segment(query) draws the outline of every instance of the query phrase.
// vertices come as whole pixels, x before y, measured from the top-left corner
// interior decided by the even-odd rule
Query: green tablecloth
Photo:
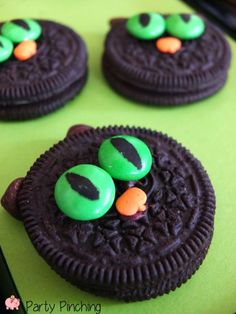
[[[235,146],[236,124],[235,96],[236,80],[236,67],[235,60],[232,61],[228,82],[224,89],[215,96],[196,104],[175,108],[158,108],[133,103],[115,94],[107,85],[103,78],[100,67],[100,63],[105,34],[108,30],[108,21],[110,17],[128,16],[138,12],[149,11],[172,12],[188,12],[192,10],[179,1],[171,0],[166,1],[140,0],[117,1],[107,0],[67,0],[44,0],[38,1],[24,0],[0,0],[0,16],[2,20],[20,17],[33,17],[51,19],[67,24],[80,33],[87,43],[89,54],[89,79],[82,93],[62,109],[38,120],[16,123],[0,123],[1,145],[0,170],[0,194],[2,194],[10,181],[16,177],[24,176],[36,158],[53,144],[62,139],[70,126],[77,123],[83,123],[95,126],[114,124],[125,124],[143,126],[164,132],[177,139],[187,147],[200,159],[207,170],[215,188],[217,199],[217,206],[214,238],[208,254],[201,268],[194,277],[176,291],[157,299],[141,302],[126,304],[122,302],[96,297],[81,291],[58,276],[37,253],[30,241],[21,222],[16,221],[0,207],[0,241],[17,285],[24,301],[55,303],[57,308],[52,313],[59,313],[59,302],[66,299],[68,303],[101,303],[101,313],[110,314],[134,313],[187,314],[233,314],[236,310],[236,179]],[[233,53],[236,52],[236,43],[230,40]],[[47,313],[42,307],[40,313]],[[74,313],[65,310],[60,313]],[[31,307],[30,313],[35,313]]]

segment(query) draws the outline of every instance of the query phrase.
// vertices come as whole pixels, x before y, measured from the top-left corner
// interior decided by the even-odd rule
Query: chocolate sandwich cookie
[[[99,295],[131,301],[147,299],[161,295],[175,289],[191,277],[201,264],[207,253],[212,238],[215,207],[214,193],[209,177],[199,161],[187,150],[173,139],[161,133],[143,128],[118,127],[90,128],[86,126],[78,126],[70,130],[69,135],[38,158],[25,177],[14,181],[8,188],[2,200],[4,207],[23,221],[27,232],[37,251],[58,274],[83,290]]]
[[[126,19],[122,18],[111,20],[111,29],[106,37],[105,46],[102,62],[103,73],[111,87],[123,96],[139,102],[158,105],[176,105],[194,102],[214,94],[225,84],[231,57],[230,47],[220,30],[203,18],[194,14],[183,14],[163,15],[155,13],[143,13]]]
[[[0,71],[0,119],[7,120],[21,120],[39,117],[57,109],[62,106],[69,100],[79,93],[86,81],[87,73],[87,54],[85,44],[81,37],[70,28],[61,24],[52,21],[40,20],[24,19],[22,20],[14,20],[0,24],[0,60],[1,64]]]

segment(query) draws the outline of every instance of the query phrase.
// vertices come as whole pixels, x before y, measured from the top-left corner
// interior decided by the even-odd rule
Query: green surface
[[[113,16],[129,16],[143,11],[178,12],[190,12],[191,10],[181,2],[172,0],[167,1],[141,0],[118,1],[106,0],[72,0],[64,1],[52,0],[28,1],[0,0],[0,19],[36,17],[53,19],[71,26],[83,36],[88,46],[90,73],[88,83],[81,94],[64,108],[43,118],[37,120],[20,123],[0,123],[1,144],[0,175],[0,194],[2,194],[9,182],[16,177],[23,176],[37,157],[54,143],[63,138],[67,130],[72,124],[83,123],[98,126],[113,124],[125,124],[149,127],[169,134],[184,144],[200,159],[207,170],[214,186],[217,198],[217,207],[214,238],[208,254],[202,266],[193,278],[176,291],[155,300],[127,304],[118,301],[95,297],[74,287],[58,276],[37,253],[30,241],[21,223],[12,218],[0,207],[0,240],[14,277],[24,300],[54,303],[58,306],[60,300],[66,300],[71,303],[102,303],[102,313],[109,314],[140,313],[181,314],[233,314],[236,310],[236,274],[235,270],[236,260],[236,167],[235,158],[236,112],[235,107],[236,65],[233,59],[230,71],[229,79],[225,88],[213,97],[195,104],[178,108],[167,109],[141,105],[130,102],[117,95],[109,89],[101,74],[100,63],[104,38],[108,28],[108,19]],[[234,54],[236,51],[236,43],[230,40]],[[53,313],[60,313],[58,307]],[[65,310],[61,313],[74,313]],[[48,313],[42,309],[39,313]],[[35,313],[31,309],[28,313]]]

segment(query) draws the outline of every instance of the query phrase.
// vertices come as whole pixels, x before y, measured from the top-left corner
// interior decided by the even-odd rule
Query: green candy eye
[[[188,40],[195,39],[199,37],[204,33],[205,29],[205,24],[204,22],[199,16],[195,15],[183,15],[175,14],[169,16],[166,21],[166,30],[173,36],[177,37],[181,39]]]
[[[9,22],[4,23],[1,29],[2,34],[14,43],[18,43],[22,42],[26,40],[37,40],[41,34],[42,32],[41,25],[40,27],[39,23],[31,19],[24,19],[22,20],[13,20]]]
[[[139,39],[146,40],[154,39],[157,38],[162,35],[165,31],[165,20],[160,14],[154,13],[144,13],[142,14],[136,15],[128,19],[126,26],[127,29],[130,34]]]
[[[115,195],[115,185],[110,175],[102,169],[94,165],[86,164],[81,164],[71,168],[61,175],[57,182],[56,182],[54,194],[57,205],[63,213],[73,219],[84,221],[96,219],[102,217],[111,207],[114,201]]]
[[[144,142],[137,138],[132,136],[121,135],[119,136],[115,136],[104,141],[99,148],[98,157],[100,165],[104,169],[115,179],[127,181],[132,180],[130,181],[138,180],[145,176],[150,170],[152,165],[152,158],[150,150]]]
[[[2,36],[0,36],[0,62],[3,62],[10,58],[11,55],[13,51],[13,45],[11,41],[6,38]]]

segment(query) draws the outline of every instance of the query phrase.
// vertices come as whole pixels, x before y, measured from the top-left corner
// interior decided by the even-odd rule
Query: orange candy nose
[[[164,38],[159,38],[156,42],[156,46],[160,52],[166,53],[170,53],[173,54],[177,52],[177,51],[181,49],[182,45],[181,41],[177,38],[173,37],[162,37]]]
[[[36,54],[37,50],[37,45],[35,41],[24,41],[19,44],[18,44],[14,50],[14,54],[15,58],[21,61],[25,61],[27,60]]]
[[[146,208],[145,202],[146,204],[147,198],[146,193],[140,189],[136,187],[133,187],[128,189],[117,199],[116,204],[116,208],[119,213],[125,216],[131,216],[137,213],[137,212],[144,211]]]

